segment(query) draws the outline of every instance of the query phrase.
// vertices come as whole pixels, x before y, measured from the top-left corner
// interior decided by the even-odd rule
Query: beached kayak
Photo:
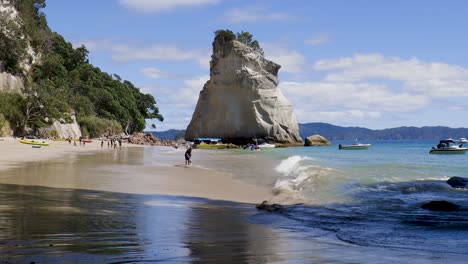
[[[19,140],[20,143],[34,145],[45,146],[49,146],[49,143],[48,143],[44,141],[27,140]]]

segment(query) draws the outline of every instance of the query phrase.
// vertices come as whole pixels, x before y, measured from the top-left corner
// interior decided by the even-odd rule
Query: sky
[[[468,17],[468,1],[403,0],[385,1],[361,0],[315,0],[268,1],[246,0],[83,0],[78,1],[48,0],[44,9],[50,28],[62,35],[76,47],[84,44],[89,51],[89,62],[110,74],[116,74],[136,85],[142,92],[153,94],[165,122],[147,120],[147,130],[153,122],[159,131],[171,129],[185,129],[190,121],[200,92],[208,78],[214,31],[221,29],[250,32],[264,50],[266,58],[281,65],[279,72],[279,88],[290,102],[299,123],[324,122],[342,126],[356,126],[378,129],[406,126],[433,126],[468,127]]]

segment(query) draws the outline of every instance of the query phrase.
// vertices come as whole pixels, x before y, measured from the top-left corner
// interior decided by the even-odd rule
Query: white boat
[[[362,150],[367,149],[372,145],[370,144],[355,143],[350,145],[345,145],[339,144],[339,149],[342,150]]]
[[[459,138],[459,143],[464,144],[464,143],[468,143],[468,140],[466,138],[462,137],[463,138]]]
[[[258,145],[261,149],[264,148],[275,148],[276,146],[277,145],[267,143],[263,143],[259,145]]]
[[[370,144],[363,144],[359,142],[358,143],[358,138],[356,138],[355,143],[351,144],[352,145],[347,145],[339,144],[339,146],[338,146],[340,150],[362,150],[367,149],[372,145]]]
[[[444,140],[440,140],[439,144],[435,147],[432,147],[432,148],[429,153],[432,154],[464,154],[468,149],[468,148],[463,147],[463,144],[457,145],[454,140],[450,139],[446,139]]]

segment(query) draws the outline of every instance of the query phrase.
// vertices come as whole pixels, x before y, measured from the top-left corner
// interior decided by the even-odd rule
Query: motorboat
[[[372,145],[370,144],[363,144],[359,142],[358,143],[358,138],[356,138],[355,143],[351,144],[352,145],[347,145],[339,144],[339,150],[363,150],[367,149]]]
[[[276,146],[277,145],[267,143],[263,143],[259,145],[258,145],[261,149],[264,148],[275,148]]]
[[[464,143],[468,143],[468,139],[467,139],[463,137],[461,137],[460,139],[459,137],[459,141],[458,139],[459,143],[464,144]]]
[[[432,154],[464,154],[468,149],[468,148],[464,148],[462,144],[458,145],[456,143],[453,139],[446,139],[444,140],[440,140],[439,144],[435,147],[432,147],[432,148],[429,153]]]
[[[347,145],[339,144],[339,146],[338,146],[340,150],[362,150],[367,149],[372,145],[370,144],[364,144],[356,142],[357,143],[350,144],[352,145]]]

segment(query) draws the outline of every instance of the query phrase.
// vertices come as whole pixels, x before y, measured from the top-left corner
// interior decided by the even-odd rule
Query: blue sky
[[[280,88],[291,103],[299,123],[326,122],[343,126],[359,126],[377,129],[401,126],[433,126],[468,127],[468,63],[467,50],[468,1],[363,1],[318,1],[298,0],[294,1],[200,0],[121,0],[79,1],[47,0],[45,11],[50,27],[76,46],[83,44],[88,48],[90,61],[105,72],[117,74],[133,83],[143,91],[154,95],[165,122],[156,122],[157,130],[185,129],[191,118],[201,89],[209,77],[209,63],[214,30],[229,29],[235,32],[247,31],[253,34],[265,51],[266,58],[282,65],[279,72]]]

